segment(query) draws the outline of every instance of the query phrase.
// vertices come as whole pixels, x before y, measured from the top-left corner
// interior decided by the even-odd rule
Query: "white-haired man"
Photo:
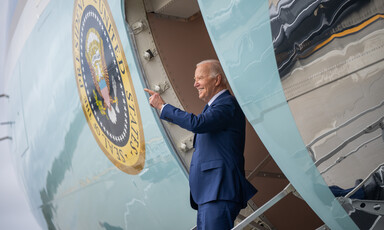
[[[232,229],[234,221],[241,209],[245,207],[247,202],[257,191],[245,178],[244,167],[244,159],[243,155],[245,142],[245,117],[236,100],[227,89],[225,75],[218,60],[205,60],[196,65],[194,86],[198,91],[199,98],[207,103],[201,114],[197,115],[183,111],[169,104],[166,104],[159,94],[148,89],[144,90],[151,94],[149,101],[152,107],[161,110],[160,118],[166,120],[195,133],[194,142],[195,150],[191,161],[189,178],[191,207],[198,210],[197,223],[198,229]]]

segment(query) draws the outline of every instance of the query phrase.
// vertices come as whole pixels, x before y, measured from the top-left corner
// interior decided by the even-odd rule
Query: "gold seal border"
[[[145,160],[145,145],[144,136],[140,113],[136,95],[121,41],[111,12],[108,3],[103,0],[76,0],[74,6],[72,28],[72,47],[75,71],[75,76],[79,95],[84,113],[89,127],[100,148],[113,164],[121,170],[129,174],[138,174],[144,168]],[[105,136],[95,118],[90,107],[83,83],[83,74],[81,66],[80,47],[80,38],[81,20],[84,10],[88,5],[92,5],[98,12],[103,22],[106,26],[107,35],[111,43],[113,52],[118,63],[117,64],[125,91],[125,98],[127,105],[129,120],[130,137],[126,145],[121,147],[115,145]],[[137,155],[133,162],[129,161],[128,156],[124,163],[118,159],[132,153],[137,151]],[[114,149],[117,154],[114,158]],[[137,126],[136,131],[132,126]],[[135,149],[135,143],[137,143],[137,147]]]

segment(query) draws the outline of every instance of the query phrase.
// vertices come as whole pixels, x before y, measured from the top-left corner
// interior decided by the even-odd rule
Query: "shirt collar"
[[[214,101],[214,100],[227,90],[228,89],[224,89],[222,90],[213,96],[208,103],[209,107]]]

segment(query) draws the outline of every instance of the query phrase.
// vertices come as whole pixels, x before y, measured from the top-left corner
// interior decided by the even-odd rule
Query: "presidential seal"
[[[108,5],[105,0],[76,0],[74,6],[72,36],[73,40],[73,52],[76,82],[83,110],[89,126],[98,144],[107,157],[121,170],[130,174],[137,174],[143,169],[145,161],[145,144],[141,119],[133,84],[117,29]]]

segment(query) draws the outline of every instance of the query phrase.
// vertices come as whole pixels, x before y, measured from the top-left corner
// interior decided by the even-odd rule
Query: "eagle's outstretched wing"
[[[101,54],[102,66],[102,72],[107,86],[109,95],[110,95],[110,83],[108,71],[105,59],[104,53],[104,49],[103,48],[99,49],[101,50]],[[110,99],[111,101],[111,98]]]
[[[96,73],[94,68],[90,60],[89,60],[90,58],[87,52],[86,56],[87,62],[90,69],[91,74],[92,76],[93,82],[99,95],[102,97],[101,91],[98,83]]]

